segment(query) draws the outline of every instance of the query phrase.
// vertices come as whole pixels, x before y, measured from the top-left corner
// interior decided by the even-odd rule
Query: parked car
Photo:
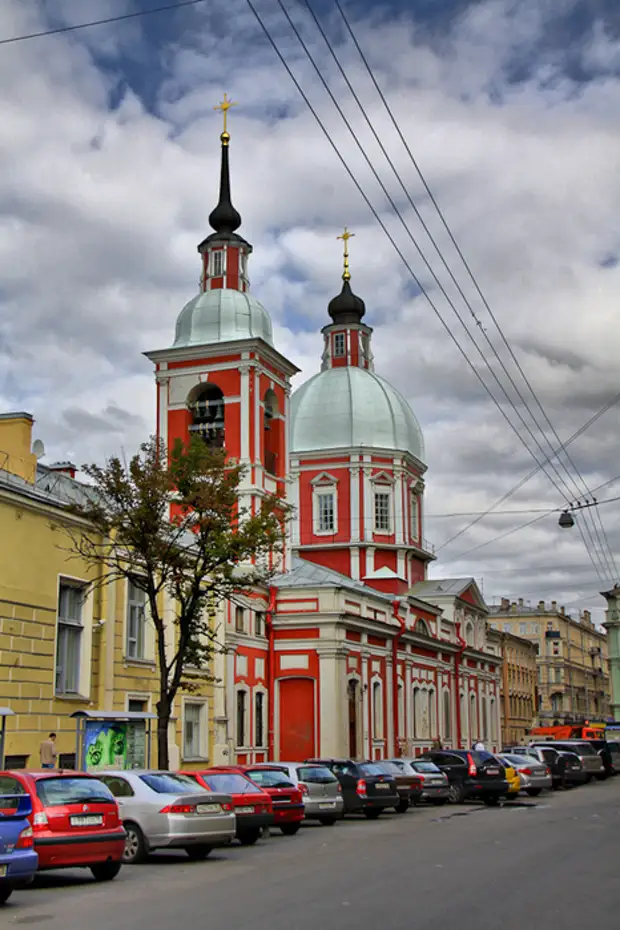
[[[38,866],[38,857],[34,849],[34,839],[33,830],[28,818],[33,814],[33,806],[30,796],[23,791],[16,793],[0,794],[0,905],[6,903],[15,888],[24,886],[32,882]],[[4,792],[4,786],[0,783],[0,791]]]
[[[607,744],[611,758],[611,764],[614,775],[620,775],[620,743],[613,741],[608,741]]]
[[[594,776],[599,780],[603,780],[616,774],[616,769],[614,763],[614,757],[616,762],[620,761],[620,756],[612,754],[611,744],[603,739],[590,739],[588,741],[600,757],[604,767],[604,775],[600,775]]]
[[[391,760],[398,765],[408,766],[418,776],[422,779],[422,785],[421,800],[428,801],[437,806],[445,804],[449,796],[449,782],[446,774],[442,772],[434,762],[417,759],[397,759]]]
[[[119,815],[119,809],[114,797],[100,779],[89,774],[60,770],[17,770],[0,772],[0,789],[3,794],[28,794],[32,804],[31,822],[39,870],[88,867],[97,881],[112,880],[120,871],[125,841],[125,833]]]
[[[301,790],[304,806],[304,818],[318,820],[322,825],[331,826],[335,824],[337,820],[342,818],[344,811],[344,802],[342,792],[342,786],[337,778],[327,766],[302,763],[276,763],[285,770],[292,783],[296,785]]]
[[[551,789],[553,783],[550,769],[546,764],[531,756],[502,753],[502,758],[517,771],[521,784],[521,788],[531,797],[539,796],[544,789]]]
[[[215,794],[200,787],[191,779],[175,773],[153,770],[123,770],[102,772],[100,778],[117,800],[126,834],[122,861],[133,864],[144,861],[150,852],[156,849],[180,848],[185,850],[191,860],[205,859],[214,847],[231,843],[235,832],[235,818],[232,801],[229,795],[222,793]]]
[[[564,741],[554,741],[551,743],[539,741],[534,741],[530,744],[535,747],[548,748],[553,748],[559,751],[567,751],[572,752],[578,755],[583,766],[587,781],[590,781],[595,778],[600,780],[605,778],[605,771],[603,761],[591,744],[587,741],[583,740],[568,740]]]
[[[270,795],[245,775],[238,771],[230,770],[225,767],[212,767],[214,768],[184,773],[208,791],[221,792],[231,797],[236,817],[236,837],[242,845],[252,845],[256,843],[263,830],[274,822],[273,806]]]
[[[461,803],[467,799],[479,798],[488,806],[497,805],[502,797],[507,795],[509,788],[504,769],[491,753],[485,751],[463,750],[430,750],[419,757],[419,761],[433,761],[447,777],[449,782],[449,799],[451,803]]]
[[[530,756],[550,768],[553,789],[561,788],[566,789],[573,787],[574,782],[569,777],[567,769],[572,763],[565,755],[554,748],[548,747],[522,746],[513,746],[502,749],[503,753],[509,753],[521,756]],[[577,757],[577,768],[584,770]]]
[[[408,810],[410,806],[415,806],[418,802],[421,796],[422,790],[422,779],[413,772],[399,766],[392,760],[381,760],[374,763],[380,767],[387,774],[395,779],[398,795],[400,800],[395,809],[397,813],[404,813]]]
[[[386,773],[375,762],[361,762],[348,759],[331,759],[307,759],[307,763],[323,765],[329,768],[339,780],[342,787],[344,803],[344,813],[363,813],[368,819],[377,819],[383,810],[400,805],[400,799],[394,778]]]
[[[504,769],[506,778],[508,785],[507,800],[516,800],[522,787],[520,778],[516,768],[501,755],[496,755],[495,757]]]
[[[304,817],[305,810],[301,790],[292,783],[286,769],[276,764],[259,764],[261,765],[232,767],[230,769],[240,771],[270,795],[272,803],[274,819],[273,823],[286,836],[295,835],[299,830]]]

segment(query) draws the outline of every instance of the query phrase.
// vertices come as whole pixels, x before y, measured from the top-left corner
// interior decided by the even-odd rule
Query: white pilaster
[[[397,755],[395,740],[396,735],[394,729],[394,696],[393,691],[394,683],[394,679],[397,673],[397,668],[394,664],[391,656],[386,658],[386,674],[384,686],[387,691],[385,703],[387,717],[384,728],[385,746],[385,752]]]
[[[254,370],[254,460],[257,465],[261,460],[261,420],[260,415],[261,411],[260,384],[260,372],[255,366]]]
[[[355,546],[350,548],[350,568],[351,578],[354,580],[360,580],[360,552],[359,547]]]
[[[166,447],[168,443],[168,389],[169,379],[167,378],[159,382],[158,386],[159,398],[159,418],[158,429],[159,437]]]
[[[364,540],[372,540],[373,532],[373,487],[371,483],[371,469],[368,467],[364,467],[362,473],[363,489],[364,511]],[[365,461],[370,457],[364,456]]]
[[[394,497],[395,495],[395,540],[396,544],[403,544],[405,540],[405,528],[404,524],[406,519],[406,511],[403,505],[403,475],[399,465],[398,472],[395,476]]]
[[[361,528],[360,523],[360,489],[359,485],[360,475],[360,468],[353,466],[350,469],[350,536],[351,542],[355,542],[359,541],[361,537],[360,532]]]
[[[345,716],[348,710],[346,683],[346,661],[347,649],[334,644],[318,648],[320,676],[320,755],[324,757],[333,757],[346,756],[349,750]]]
[[[239,366],[240,376],[240,429],[241,433],[240,442],[240,461],[245,464],[249,463],[250,459],[250,374],[251,370],[249,364],[242,364]]]
[[[367,648],[363,648],[361,652],[361,659],[360,663],[361,667],[362,691],[362,740],[360,758],[371,758],[371,737],[369,723],[369,680],[368,667],[369,657]]]

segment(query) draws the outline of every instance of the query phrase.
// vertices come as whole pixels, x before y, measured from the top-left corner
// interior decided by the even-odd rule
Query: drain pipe
[[[398,744],[399,720],[398,691],[397,661],[399,644],[406,629],[406,621],[398,614],[400,603],[396,598],[392,602],[393,618],[399,623],[399,629],[395,634],[392,641],[392,649],[393,653],[392,660],[393,714],[393,728],[394,752],[395,756],[400,755],[400,748]]]
[[[277,590],[276,586],[269,586],[269,597],[265,620],[268,640],[267,665],[268,716],[268,760],[274,760],[275,734],[274,724],[275,716],[275,640],[273,624],[273,615],[276,604]]]
[[[461,635],[461,622],[455,623],[456,635],[459,645],[459,650],[455,657],[456,707],[457,739],[457,746],[454,748],[461,748],[462,738],[461,703],[460,696],[460,669],[462,656],[468,645]]]

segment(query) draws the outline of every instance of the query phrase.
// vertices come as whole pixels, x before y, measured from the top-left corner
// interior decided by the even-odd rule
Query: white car
[[[187,776],[166,771],[142,770],[126,771],[109,771],[98,773],[97,778],[106,785],[118,802],[120,814],[126,833],[125,849],[123,859],[124,863],[135,863],[144,860],[151,850],[164,848],[183,848],[192,860],[205,859],[214,847],[229,844],[235,836],[236,820],[232,798],[225,794],[208,792]]]
[[[285,770],[291,782],[301,790],[305,809],[305,818],[317,820],[325,826],[330,826],[343,817],[344,809],[344,802],[340,782],[332,772],[325,766],[313,763],[285,762],[278,762],[273,764]]]

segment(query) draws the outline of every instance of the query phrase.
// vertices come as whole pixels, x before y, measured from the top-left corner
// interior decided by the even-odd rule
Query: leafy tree
[[[127,463],[114,456],[102,467],[94,464],[83,467],[92,482],[80,503],[70,508],[89,524],[78,532],[70,530],[71,549],[92,567],[101,587],[124,577],[144,592],[155,631],[159,674],[158,721],[158,765],[168,769],[168,731],[173,702],[181,686],[191,687],[186,674],[207,669],[215,649],[216,632],[209,620],[209,608],[224,599],[265,584],[277,569],[287,515],[283,501],[273,494],[263,497],[258,513],[252,514],[240,504],[240,487],[246,468],[227,459],[225,450],[208,447],[201,438],[193,437],[187,446],[178,441],[170,452],[156,437],[151,437]],[[175,604],[174,636],[169,636],[170,615],[163,606],[167,597]]]

